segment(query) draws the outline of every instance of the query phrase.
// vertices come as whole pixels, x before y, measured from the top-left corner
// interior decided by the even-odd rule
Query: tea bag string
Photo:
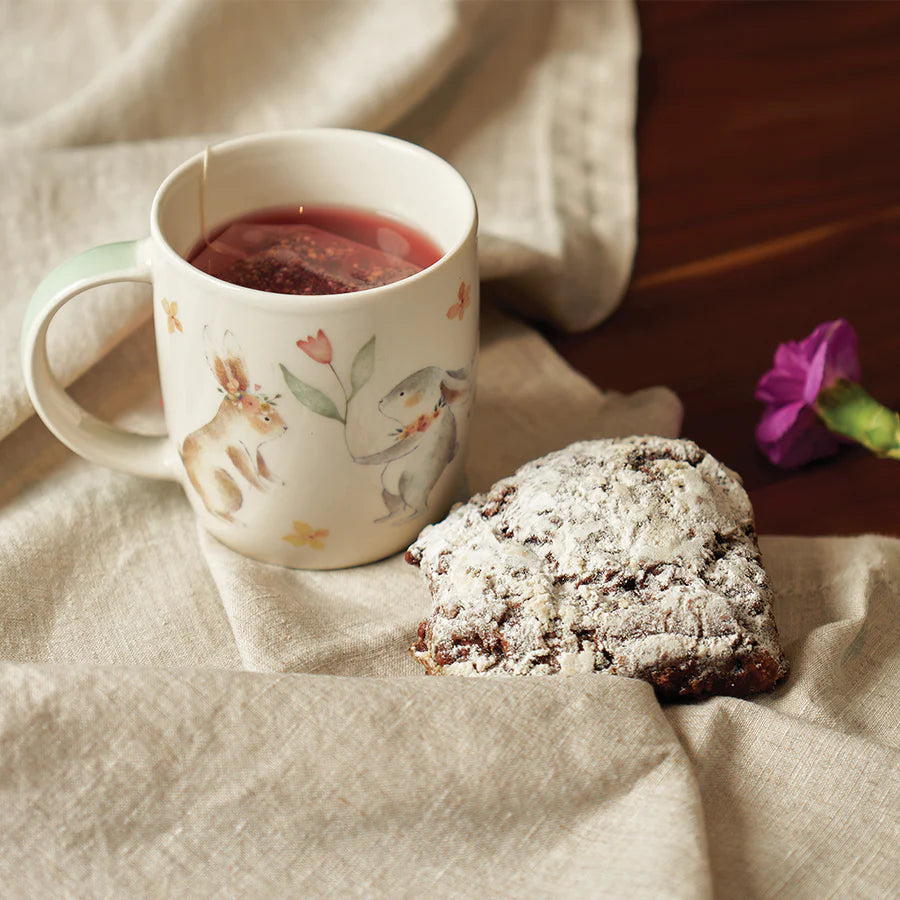
[[[209,238],[206,217],[206,192],[208,176],[209,160],[211,148],[209,144],[205,148],[202,161],[202,167],[200,185],[200,206],[199,210],[200,218],[201,234],[207,248],[213,249]]]
[[[223,255],[239,256],[239,253],[226,245],[222,247],[222,242],[212,242],[209,236],[206,211],[206,199],[209,169],[212,147],[207,145],[203,153],[199,195],[199,215],[202,239],[210,251]]]

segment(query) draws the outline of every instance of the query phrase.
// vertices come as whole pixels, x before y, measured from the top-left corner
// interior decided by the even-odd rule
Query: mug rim
[[[159,219],[160,209],[168,191],[197,164],[201,164],[205,150],[194,154],[171,171],[157,189],[151,206],[150,227],[152,241],[187,278],[195,278],[207,287],[213,286],[240,301],[275,310],[282,310],[289,305],[296,309],[301,305],[304,311],[314,312],[322,305],[333,311],[367,304],[400,288],[413,288],[419,281],[448,264],[477,233],[478,221],[477,203],[470,185],[454,166],[434,152],[404,139],[368,130],[337,128],[306,128],[254,133],[220,142],[209,146],[219,151],[239,149],[256,144],[289,140],[293,138],[312,136],[341,140],[372,141],[391,145],[400,150],[422,157],[445,168],[448,174],[458,182],[471,206],[468,215],[470,223],[464,235],[431,265],[412,275],[392,283],[351,292],[306,295],[265,291],[234,284],[204,272],[194,266],[173,248],[162,232]]]

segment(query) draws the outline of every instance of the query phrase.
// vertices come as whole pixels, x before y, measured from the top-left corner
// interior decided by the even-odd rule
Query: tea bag
[[[195,266],[214,276],[238,285],[271,292],[308,295],[346,293],[393,283],[421,271],[420,267],[401,258],[311,225],[295,224],[262,224],[250,222],[234,222],[204,248],[192,261]]]

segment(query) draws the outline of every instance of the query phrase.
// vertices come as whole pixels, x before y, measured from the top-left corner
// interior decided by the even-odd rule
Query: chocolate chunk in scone
[[[412,652],[429,674],[508,675],[603,672],[648,680],[663,699],[718,694],[743,696],[773,688],[789,671],[774,625],[771,587],[760,560],[749,499],[735,474],[691,441],[648,437],[580,442],[534,461],[452,511],[444,521],[425,528],[405,556],[424,573],[434,601],[434,611],[420,626]]]

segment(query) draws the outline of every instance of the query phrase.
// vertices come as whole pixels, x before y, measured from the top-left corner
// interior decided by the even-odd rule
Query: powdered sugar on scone
[[[691,441],[646,437],[578,443],[530,463],[453,511],[444,521],[424,529],[406,557],[423,569],[435,603],[433,614],[422,624],[412,653],[434,674],[573,674],[596,671],[649,679],[663,696],[696,696],[708,693],[743,694],[772,687],[788,671],[775,630],[769,582],[760,562],[749,498],[735,475]]]

